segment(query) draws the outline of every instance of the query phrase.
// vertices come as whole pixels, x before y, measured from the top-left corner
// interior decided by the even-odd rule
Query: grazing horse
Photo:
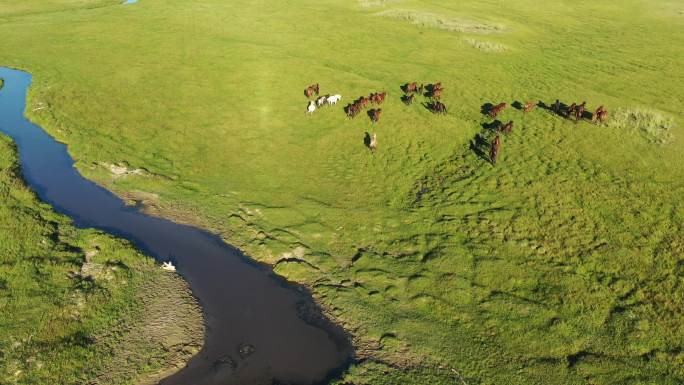
[[[534,102],[535,101],[527,101],[525,104],[523,109],[524,113],[528,113],[532,111],[536,105]]]
[[[607,119],[608,115],[608,111],[603,107],[605,106],[600,106],[596,111],[593,116],[592,120],[600,123],[604,122]]]
[[[498,129],[499,132],[502,132],[508,134],[512,132],[513,126],[514,125],[513,121],[509,121],[509,122],[505,124],[501,124]]]
[[[492,142],[491,141],[490,156],[490,160],[493,165],[497,164],[496,163],[500,148],[500,138],[498,134]]]
[[[382,109],[371,109],[369,112],[369,114],[370,118],[373,123],[377,123],[379,121],[382,111]]]
[[[309,101],[307,108],[307,114],[312,114],[316,109],[316,105],[314,101]]]
[[[496,118],[500,112],[501,113],[507,106],[507,103],[503,102],[501,103],[496,105],[490,108],[489,115],[491,118]]]

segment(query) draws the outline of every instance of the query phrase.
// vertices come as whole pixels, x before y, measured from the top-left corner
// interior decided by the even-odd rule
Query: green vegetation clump
[[[126,197],[143,197],[148,211],[212,230],[260,261],[273,264],[278,273],[309,286],[321,305],[354,334],[360,360],[340,379],[357,384],[434,383],[503,384],[676,384],[684,381],[683,229],[684,161],[682,126],[684,33],[672,1],[557,1],[550,5],[531,0],[508,2],[409,0],[377,4],[403,18],[376,16],[380,10],[355,1],[142,0],[136,5],[7,15],[17,1],[0,0],[2,62],[34,73],[28,109],[30,118],[68,145],[81,173]],[[516,122],[512,134],[504,135],[496,168],[487,162],[487,144],[494,136],[480,110],[485,103],[541,101],[549,105],[558,99],[567,104],[586,100],[591,111],[603,104],[610,112],[607,125],[563,119],[540,107],[526,114],[509,106],[497,119]],[[400,84],[442,82],[448,114],[436,117],[422,106],[422,95],[410,107],[401,102]],[[455,33],[432,25],[463,21],[506,26],[503,32],[485,36],[508,49],[494,55],[463,43],[465,38],[485,39],[476,31]],[[380,122],[372,125],[365,114],[347,120],[342,105],[375,91],[388,91]],[[306,115],[305,86],[320,82],[322,94],[342,94],[342,103]],[[621,118],[619,110],[639,106],[673,118],[666,131],[656,117]],[[372,154],[364,145],[365,132],[377,133],[378,149]],[[639,126],[656,136],[669,132],[663,145],[652,145]],[[109,165],[125,165],[127,170],[147,170],[143,173],[114,173]],[[25,0],[20,6],[41,11],[41,0]],[[408,22],[417,13],[426,28]]]
[[[18,171],[16,154],[9,139],[0,135],[0,267],[0,359],[0,384],[130,384],[153,378],[186,361],[198,350],[202,335],[201,313],[183,281],[176,276],[162,272],[151,259],[141,255],[127,243],[96,231],[75,229],[64,216],[56,214],[46,205],[39,202],[31,191],[24,186]],[[174,303],[164,303],[169,292],[177,293]],[[170,325],[151,324],[158,319],[172,321]]]

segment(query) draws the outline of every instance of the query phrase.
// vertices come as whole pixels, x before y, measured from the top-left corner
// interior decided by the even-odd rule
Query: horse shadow
[[[585,120],[589,120],[592,121],[594,116],[594,115],[592,112],[588,111],[585,110],[582,115],[581,119]]]
[[[494,120],[493,122],[487,123],[486,122],[481,124],[482,128],[489,131],[493,131],[496,132],[500,127],[503,123],[499,120]]]
[[[406,105],[411,105],[413,102],[415,98],[416,97],[412,94],[410,95],[405,95],[401,96],[401,101]]]
[[[437,102],[435,101],[431,101],[433,102],[424,102],[420,104],[426,109],[434,114],[438,114],[441,112],[437,110]],[[443,113],[446,114],[447,112],[446,108],[445,108]]]
[[[488,140],[479,132],[470,142],[470,149],[480,158],[487,161],[492,162],[489,156],[488,151],[491,146]]]
[[[480,111],[482,115],[490,115],[491,112],[494,106],[492,103],[486,103],[482,105]]]
[[[517,110],[523,110],[524,108],[524,106],[522,102],[516,100],[510,105]]]
[[[544,109],[550,113],[564,118],[568,117],[567,111],[569,106],[566,104],[558,100],[550,105],[548,105],[541,100],[537,105],[538,107]]]
[[[370,133],[366,132],[365,133],[363,141],[364,145],[369,149],[372,147],[370,147],[371,141],[371,137]]]

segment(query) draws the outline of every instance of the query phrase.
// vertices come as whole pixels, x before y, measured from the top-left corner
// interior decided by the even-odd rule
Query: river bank
[[[200,354],[196,355],[182,371],[164,380],[164,384],[204,383],[267,384],[276,381],[308,384],[323,381],[331,374],[346,366],[353,354],[344,331],[329,321],[322,315],[306,290],[280,279],[267,267],[255,263],[235,249],[223,243],[218,237],[202,230],[143,214],[131,207],[107,190],[83,178],[74,167],[65,145],[57,142],[40,128],[23,117],[26,96],[31,80],[29,73],[0,67],[0,75],[6,82],[0,94],[0,131],[10,135],[17,143],[24,178],[41,199],[72,218],[76,227],[97,228],[128,239],[137,247],[155,257],[158,262],[171,260],[190,285],[194,294],[202,305],[206,326],[205,343]]]
[[[97,231],[76,229],[66,217],[55,213],[46,205],[39,202],[33,192],[22,182],[15,145],[5,136],[0,134],[0,263],[0,310],[4,314],[0,327],[0,384],[54,383],[129,384],[149,383],[181,367],[201,348],[203,340],[202,313],[187,284],[176,275],[162,272],[151,258],[142,255],[127,243]]]

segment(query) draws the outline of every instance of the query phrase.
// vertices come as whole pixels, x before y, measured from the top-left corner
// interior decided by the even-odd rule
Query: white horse
[[[336,95],[335,95],[327,97],[327,103],[330,105],[335,105],[342,97],[342,96],[338,94]]]
[[[376,133],[373,133],[371,136],[370,140],[369,147],[371,151],[375,151],[377,148],[377,137]]]
[[[307,114],[312,114],[316,109],[316,105],[314,101],[309,101],[309,103],[307,109]]]
[[[326,96],[322,96],[317,99],[316,98],[316,103],[317,107],[321,107],[322,106],[326,103],[327,99],[327,97]]]

